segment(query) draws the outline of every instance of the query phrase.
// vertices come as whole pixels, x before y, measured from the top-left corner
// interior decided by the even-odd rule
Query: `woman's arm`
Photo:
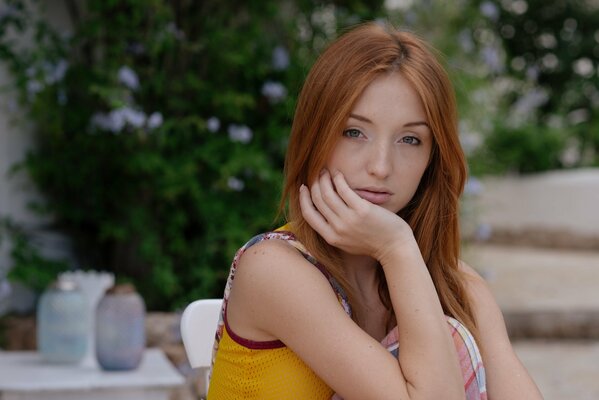
[[[446,399],[463,399],[465,395],[462,377],[455,348],[447,328],[441,305],[434,286],[409,225],[394,213],[360,198],[347,184],[342,174],[338,173],[332,178],[326,171],[309,189],[303,187],[300,196],[302,211],[307,222],[330,244],[352,254],[368,255],[378,260],[382,265],[387,281],[399,328],[400,345],[399,370],[391,367],[389,378],[401,386],[401,390],[393,393],[400,398],[419,399],[441,398]],[[353,392],[332,385],[336,391],[349,398]]]
[[[473,306],[479,334],[478,344],[481,351],[486,373],[487,391],[489,400],[535,400],[543,398],[538,388],[516,355],[511,345],[501,311],[494,298],[488,286],[481,276],[470,267],[462,262],[460,267],[467,277],[467,289]]]

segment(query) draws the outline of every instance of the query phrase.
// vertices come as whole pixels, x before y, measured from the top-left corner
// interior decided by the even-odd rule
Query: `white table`
[[[130,371],[104,371],[94,367],[86,367],[79,365],[65,365],[44,363],[37,352],[0,351],[0,400],[118,400],[122,399],[168,400],[171,390],[184,384],[184,378],[171,364],[160,349],[152,349],[145,350],[141,364],[137,369]]]

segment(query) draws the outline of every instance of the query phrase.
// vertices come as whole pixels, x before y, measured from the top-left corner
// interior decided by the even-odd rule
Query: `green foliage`
[[[28,1],[10,0],[0,21],[0,57],[13,75],[29,120],[35,123],[36,146],[20,164],[44,195],[45,201],[35,206],[39,211],[55,218],[57,228],[73,239],[79,262],[84,267],[116,272],[117,278],[131,279],[143,295],[150,309],[175,309],[196,298],[220,296],[233,253],[249,236],[272,227],[282,180],[283,157],[296,96],[304,76],[319,49],[339,27],[375,17],[383,1],[278,1],[242,2],[232,1],[192,2],[141,0],[67,2],[74,32],[68,36],[45,23]],[[45,262],[27,248],[25,242],[15,241],[13,276],[37,288],[64,266]],[[33,38],[33,46],[25,47],[16,39],[26,34]]]
[[[564,146],[564,137],[557,131],[544,127],[529,125],[512,128],[497,123],[495,130],[487,137],[486,145],[472,155],[471,160],[472,169],[471,174],[478,175],[507,172],[528,173],[559,168],[559,156]]]
[[[599,25],[599,6],[594,2],[578,0],[569,1],[555,0],[534,0],[520,1],[481,0],[473,2],[488,16],[478,22],[480,31],[487,29],[490,34],[474,35],[479,46],[500,45],[501,67],[489,78],[501,87],[500,128],[491,130],[488,152],[501,151],[508,148],[497,143],[512,141],[512,146],[524,147],[520,150],[511,149],[502,157],[513,159],[506,167],[528,172],[539,171],[551,168],[599,165],[599,150],[596,127],[599,120],[599,75],[596,61],[599,54],[599,38],[596,30]],[[520,132],[521,136],[510,135],[509,127],[514,125],[516,119],[521,126],[513,132]],[[560,154],[565,150],[563,146],[567,146],[572,157],[564,157]],[[497,136],[504,132],[508,137],[498,140]],[[556,148],[561,142],[562,150]]]
[[[45,289],[50,283],[54,281],[59,273],[68,269],[68,265],[64,262],[55,260],[50,260],[42,256],[39,251],[32,244],[26,233],[6,219],[0,220],[0,244],[6,237],[10,236],[12,241],[11,256],[14,262],[20,268],[14,268],[10,270],[8,276],[11,280],[25,284],[39,293]]]

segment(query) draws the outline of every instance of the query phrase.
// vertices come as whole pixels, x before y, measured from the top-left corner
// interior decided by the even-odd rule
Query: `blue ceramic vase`
[[[87,312],[87,299],[74,282],[69,280],[60,279],[48,287],[40,298],[37,310],[37,332],[38,350],[43,360],[52,363],[78,363],[86,353],[89,324],[89,316]]]
[[[100,301],[96,310],[96,357],[99,365],[106,370],[131,370],[137,368],[142,359],[145,348],[145,305],[143,300],[132,285],[128,284],[112,286]]]

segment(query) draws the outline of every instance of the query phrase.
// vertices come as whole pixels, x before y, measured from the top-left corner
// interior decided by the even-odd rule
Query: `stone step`
[[[589,400],[599,399],[599,365],[599,341],[527,341],[514,341],[514,348],[519,357],[541,390],[545,400],[562,400],[566,399]]]
[[[464,234],[497,243],[526,245],[542,247],[599,250],[599,213],[596,208],[599,203],[599,168],[583,168],[585,169],[562,170],[519,176],[504,176],[486,177],[479,180],[472,178],[467,186],[464,204]]]
[[[511,338],[594,338],[599,339],[599,291],[599,251],[579,251],[559,249],[547,249],[489,244],[470,244],[463,249],[462,258],[486,279],[504,314]]]

